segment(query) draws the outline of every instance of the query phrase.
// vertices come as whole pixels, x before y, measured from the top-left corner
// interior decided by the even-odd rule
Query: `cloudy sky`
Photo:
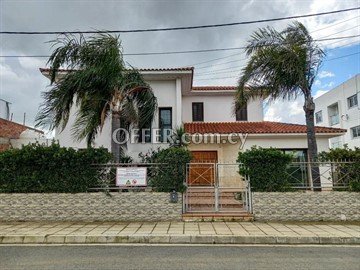
[[[217,1],[185,0],[109,1],[45,0],[41,1],[33,0],[0,0],[0,31],[44,31],[107,30],[170,27],[225,23],[323,12],[359,6],[359,0],[338,1],[334,0],[272,1]],[[126,34],[121,35],[124,53],[175,51],[176,50],[195,50],[243,46],[251,33],[258,28],[267,25],[263,24],[182,31]],[[27,124],[32,125],[41,100],[41,92],[47,90],[48,80],[41,75],[38,68],[46,65],[46,58],[8,58],[0,57],[0,98],[10,101],[14,120],[22,123],[23,113],[27,114]],[[127,62],[136,67],[172,67],[195,66],[195,85],[235,85],[241,68],[246,62],[244,51],[239,51],[196,53],[177,55],[135,56],[124,58]],[[318,96],[360,72],[360,45],[360,37],[346,40],[322,42],[327,55],[313,90],[313,95]],[[326,38],[360,34],[360,11],[351,11],[346,13],[301,19],[312,33],[314,38]],[[14,35],[0,35],[0,55],[49,55],[51,49],[47,41],[52,40],[55,36],[47,35],[22,36]],[[278,101],[266,107],[266,119],[285,122],[305,123],[302,108],[303,98],[297,100],[284,102]],[[284,28],[289,21],[273,22],[269,24],[279,30]],[[352,56],[337,58],[351,53]]]

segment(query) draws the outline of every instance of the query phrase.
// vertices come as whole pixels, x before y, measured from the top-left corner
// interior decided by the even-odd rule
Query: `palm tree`
[[[303,108],[305,112],[307,131],[307,137],[309,156],[310,162],[316,160],[317,154],[317,146],[315,134],[314,119],[315,106],[312,95],[311,89],[317,75],[320,66],[325,55],[323,51],[314,41],[304,25],[299,22],[295,22],[289,25],[281,33],[270,27],[259,29],[253,33],[245,49],[246,53],[250,58],[239,80],[236,102],[239,105],[244,105],[250,99],[259,96],[263,98],[269,97],[270,101],[280,98],[289,100],[295,98],[300,95],[303,95],[305,100]],[[320,180],[315,170],[313,173],[313,185],[320,187]]]
[[[111,134],[115,133],[117,139],[124,136],[124,132],[115,132],[122,128],[128,130],[133,126],[142,127],[152,122],[157,105],[157,101],[150,86],[145,82],[141,74],[134,68],[127,69],[124,62],[119,37],[106,34],[100,34],[87,38],[81,35],[78,39],[75,35],[64,35],[51,42],[55,48],[48,61],[50,68],[51,89],[43,94],[44,101],[36,118],[37,126],[46,126],[51,129],[58,128],[62,131],[66,126],[70,116],[72,107],[76,106],[77,110],[75,122],[72,128],[72,134],[76,140],[86,139],[88,147],[92,145],[97,135],[101,133],[106,119],[111,117]],[[118,144],[112,138],[111,143],[111,150],[115,159],[115,163],[119,161],[126,148],[126,143]],[[58,72],[61,67],[65,67],[68,71],[64,76],[59,76]]]

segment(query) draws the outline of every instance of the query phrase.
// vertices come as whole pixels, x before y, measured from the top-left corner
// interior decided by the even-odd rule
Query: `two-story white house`
[[[346,129],[348,131],[343,135],[334,137],[329,140],[329,144],[331,148],[335,148],[342,147],[346,144],[349,148],[360,147],[360,103],[359,105],[360,97],[360,74],[356,75],[338,86],[315,99],[316,109],[315,117],[316,125]]]
[[[263,101],[259,99],[251,100],[244,108],[238,108],[234,114],[234,97],[236,90],[236,86],[193,86],[194,67],[184,68],[142,69],[140,71],[153,90],[158,102],[158,111],[152,124],[152,128],[175,128],[183,125],[186,132],[195,137],[201,135],[206,137],[209,133],[220,134],[221,140],[214,144],[210,141],[199,143],[190,143],[189,148],[193,153],[193,158],[200,161],[235,162],[239,151],[250,148],[255,145],[266,148],[273,147],[287,151],[295,150],[298,157],[306,159],[307,151],[306,126],[302,125],[263,121]],[[74,122],[76,110],[74,107],[67,126],[61,133],[56,131],[55,138],[64,147],[83,148],[87,147],[85,141],[81,142],[75,141],[71,135],[71,128]],[[317,127],[316,132],[319,152],[328,150],[328,140],[333,137],[344,135],[346,130],[337,128]],[[168,144],[160,144],[152,142],[140,142],[128,144],[128,154],[136,160],[141,152],[147,152],[150,148],[155,149],[159,147],[168,147]],[[101,134],[95,139],[95,147],[103,146],[110,149],[112,136],[110,123],[111,119],[108,119]],[[231,143],[221,139],[233,133],[242,134],[237,141]],[[49,69],[40,69],[43,75],[48,76]]]

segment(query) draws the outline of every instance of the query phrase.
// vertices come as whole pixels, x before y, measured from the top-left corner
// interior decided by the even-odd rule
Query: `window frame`
[[[355,94],[347,98],[347,101],[348,109],[351,109],[358,106],[358,99],[357,94]],[[354,104],[353,106],[350,106],[351,101],[353,98]]]
[[[236,121],[248,121],[248,113],[247,104],[246,104],[241,107],[240,107],[237,105],[236,104],[235,118]],[[245,111],[245,119],[241,119],[242,113],[241,115],[241,111]]]
[[[163,142],[163,130],[162,132],[163,128],[161,126],[161,111],[169,110],[170,112],[170,129],[172,129],[173,122],[172,107],[159,107],[158,110],[158,125],[160,132],[160,142]]]
[[[324,122],[323,121],[323,119],[322,110],[319,111],[315,113],[315,118],[316,124]],[[316,116],[320,115],[321,116],[321,120],[319,121],[318,122],[318,117]]]
[[[351,138],[354,139],[359,139],[360,137],[360,125],[356,126],[350,128],[351,134]],[[357,133],[355,137],[354,135],[354,131],[356,130],[356,134]]]
[[[192,102],[192,121],[195,122],[204,122],[204,102]],[[194,111],[196,105],[201,105],[201,112],[200,116],[202,117],[198,117],[200,120],[197,119],[196,121],[195,116],[195,109]]]

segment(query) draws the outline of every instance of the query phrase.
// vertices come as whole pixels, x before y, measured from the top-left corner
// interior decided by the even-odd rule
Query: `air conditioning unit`
[[[342,116],[341,114],[341,119],[345,121],[347,121],[349,119],[349,115],[347,114],[343,114]]]

